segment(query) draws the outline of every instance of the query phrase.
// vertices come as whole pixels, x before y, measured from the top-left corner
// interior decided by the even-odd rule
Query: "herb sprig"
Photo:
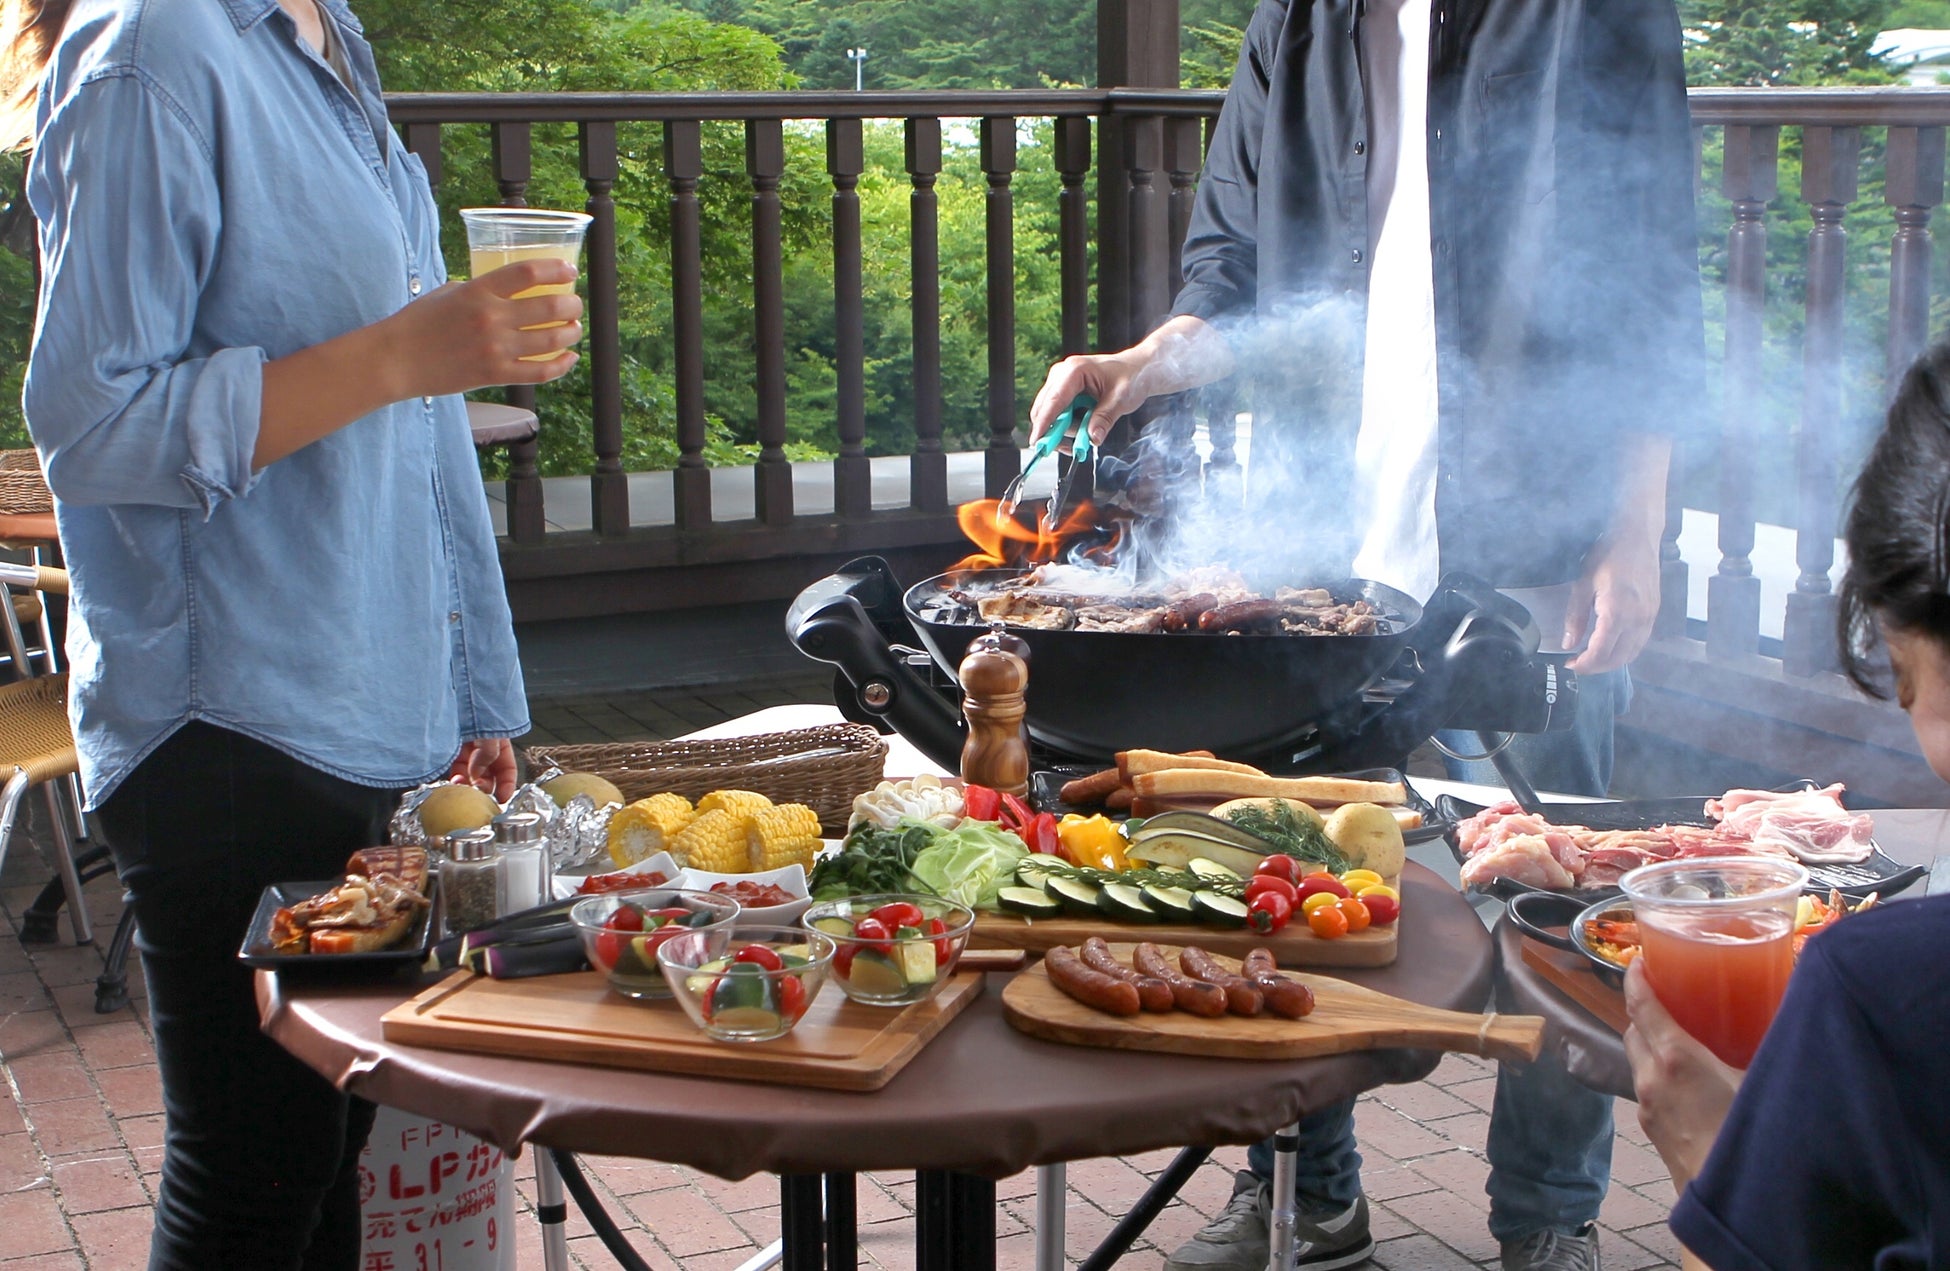
[[[1265,839],[1282,853],[1324,865],[1337,876],[1350,868],[1348,859],[1328,838],[1319,825],[1300,816],[1285,801],[1267,805],[1248,806],[1231,811],[1227,818],[1235,826]]]

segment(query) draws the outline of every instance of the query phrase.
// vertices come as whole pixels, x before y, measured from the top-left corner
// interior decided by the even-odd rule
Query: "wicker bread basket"
[[[839,724],[730,739],[539,746],[524,751],[531,770],[538,773],[550,767],[597,774],[613,782],[630,802],[669,790],[694,800],[718,788],[758,791],[778,803],[794,802],[812,806],[828,834],[843,833],[854,798],[875,786],[882,778],[888,742],[872,728],[861,724]]]
[[[30,449],[0,451],[0,514],[16,515],[49,513],[53,510],[52,496],[41,469],[37,451]]]

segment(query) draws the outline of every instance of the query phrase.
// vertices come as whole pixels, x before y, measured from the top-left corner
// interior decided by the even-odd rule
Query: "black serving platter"
[[[1584,896],[1561,892],[1533,891],[1510,896],[1506,916],[1523,934],[1551,946],[1580,954],[1589,961],[1600,978],[1614,987],[1623,987],[1624,967],[1601,954],[1588,938],[1585,925],[1592,920],[1609,916],[1632,917],[1631,906],[1613,889],[1598,889],[1615,894],[1588,903]],[[1554,929],[1561,921],[1565,929],[1561,932]]]
[[[1601,830],[1643,830],[1666,824],[1708,827],[1714,822],[1705,813],[1705,802],[1718,794],[1676,798],[1580,803],[1543,803],[1540,808],[1547,821],[1564,826],[1578,825]],[[1875,891],[1886,898],[1902,891],[1929,873],[1926,866],[1903,866],[1876,846],[1868,859],[1858,864],[1811,865],[1808,892],[1826,897],[1831,889],[1858,900]],[[1445,794],[1435,801],[1435,818],[1458,864],[1465,862],[1455,827],[1487,807]],[[1487,886],[1470,888],[1507,901],[1514,895],[1547,890],[1506,878],[1495,879]],[[1617,887],[1567,888],[1552,893],[1593,901],[1622,894]],[[1810,780],[1779,788],[1784,791],[1821,788]]]
[[[1061,800],[1060,791],[1065,784],[1103,770],[1099,768],[1075,766],[1060,766],[1032,772],[1030,790],[1033,806],[1039,811],[1049,811],[1058,816],[1074,813],[1084,815],[1103,813],[1115,820],[1128,819],[1128,811],[1108,810],[1100,804],[1071,805]],[[1433,805],[1412,786],[1398,769],[1370,769],[1355,772],[1330,774],[1339,779],[1403,784],[1406,793],[1404,806],[1419,813],[1424,821],[1422,827],[1404,832],[1405,843],[1412,844],[1432,840],[1442,835],[1449,826],[1437,822],[1439,805]]]
[[[279,883],[266,887],[261,896],[238,954],[240,962],[255,969],[325,975],[341,974],[363,978],[383,978],[408,966],[417,967],[424,963],[438,927],[434,916],[439,902],[421,911],[400,942],[391,948],[363,953],[321,954],[279,952],[272,943],[271,926],[276,911],[328,890],[344,881],[343,877],[333,879]]]

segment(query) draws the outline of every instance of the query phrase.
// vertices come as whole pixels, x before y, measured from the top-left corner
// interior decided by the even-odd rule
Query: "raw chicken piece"
[[[1718,830],[1725,837],[1750,840],[1756,852],[1794,858],[1808,864],[1855,863],[1868,859],[1874,849],[1872,817],[1848,812],[1841,803],[1842,785],[1838,783],[1819,790],[1780,792],[1737,790],[1706,804],[1707,814],[1719,820]]]
[[[1543,889],[1562,889],[1572,887],[1577,882],[1558,860],[1543,835],[1513,835],[1470,856],[1461,869],[1461,879],[1465,884],[1485,885],[1500,877]]]

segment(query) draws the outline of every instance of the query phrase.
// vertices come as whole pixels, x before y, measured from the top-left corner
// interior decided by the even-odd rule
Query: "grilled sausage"
[[[1134,790],[1128,786],[1120,785],[1109,793],[1104,800],[1105,807],[1109,810],[1127,810],[1131,808],[1135,798]]]
[[[1227,1005],[1226,994],[1219,986],[1187,977],[1166,958],[1157,945],[1141,942],[1134,949],[1132,961],[1137,973],[1164,981],[1171,988],[1175,1005],[1189,1013],[1208,1018],[1215,1018],[1226,1013]]]
[[[1180,954],[1180,965],[1187,976],[1217,985],[1224,990],[1228,1012],[1243,1016],[1253,1016],[1260,1013],[1265,1003],[1265,994],[1245,977],[1230,971],[1212,959],[1209,953],[1196,947],[1186,947]]]
[[[1289,1019],[1300,1019],[1311,1013],[1316,1004],[1314,995],[1307,985],[1278,974],[1275,956],[1267,949],[1257,948],[1248,952],[1242,966],[1244,977],[1264,993],[1267,1007],[1273,1014]]]
[[[1199,593],[1174,602],[1167,607],[1164,619],[1164,629],[1168,632],[1184,631],[1196,627],[1201,616],[1217,604],[1217,597],[1210,593]]]
[[[1141,1008],[1138,990],[1134,985],[1086,966],[1071,949],[1059,947],[1050,950],[1045,957],[1045,968],[1051,983],[1068,996],[1094,1009],[1121,1016],[1137,1015]]]
[[[1174,1008],[1174,999],[1170,986],[1163,981],[1139,972],[1118,962],[1103,939],[1094,936],[1087,939],[1078,950],[1080,959],[1086,967],[1117,978],[1133,985],[1137,990],[1142,1009],[1155,1013],[1168,1012]]]
[[[1122,784],[1118,768],[1113,767],[1066,783],[1059,790],[1059,797],[1063,803],[1074,805],[1085,805],[1101,803]]]
[[[1198,621],[1199,630],[1210,632],[1237,632],[1267,626],[1277,621],[1282,611],[1281,603],[1271,600],[1245,600],[1217,606],[1201,614]]]

